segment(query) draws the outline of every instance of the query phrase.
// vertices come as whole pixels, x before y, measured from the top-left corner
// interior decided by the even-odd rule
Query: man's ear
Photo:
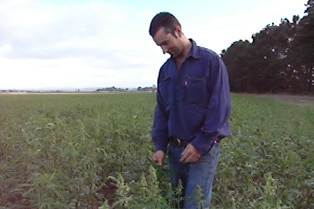
[[[175,35],[176,33],[177,37],[181,37],[183,34],[181,27],[182,26],[176,26]]]

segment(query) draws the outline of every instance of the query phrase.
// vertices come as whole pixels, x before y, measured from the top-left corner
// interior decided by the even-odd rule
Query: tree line
[[[227,50],[223,50],[221,55],[228,68],[230,80],[231,91],[236,92],[273,93],[283,92],[299,94],[309,92],[314,93],[314,0],[308,0],[305,6],[304,16],[301,18],[295,14],[290,22],[287,18],[282,19],[279,25],[269,24],[259,32],[252,35],[252,42],[240,40],[233,43]]]

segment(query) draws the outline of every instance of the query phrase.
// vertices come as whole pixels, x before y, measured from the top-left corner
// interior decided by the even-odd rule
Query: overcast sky
[[[117,0],[0,0],[0,89],[59,89],[68,88],[73,89],[114,87],[121,88],[135,88],[156,85],[157,76],[160,67],[169,56],[163,55],[161,50],[153,41],[148,33],[148,27],[153,16],[160,11],[168,11],[174,14],[182,24],[183,31],[187,37],[192,38],[200,45],[207,47],[219,53],[230,46],[234,41],[243,40],[251,40],[252,34],[258,32],[268,24],[274,23],[278,25],[282,17],[291,20],[293,15],[304,16],[305,4],[308,0],[239,0],[235,1],[225,0]]]

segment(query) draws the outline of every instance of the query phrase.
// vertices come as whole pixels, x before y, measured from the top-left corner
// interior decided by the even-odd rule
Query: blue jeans
[[[169,148],[168,156],[169,158],[169,168],[171,172],[171,183],[175,190],[181,181],[183,188],[181,197],[177,198],[184,200],[174,207],[177,207],[187,209],[209,209],[212,195],[212,188],[214,177],[218,163],[219,157],[219,143],[216,143],[209,152],[201,157],[197,162],[193,163],[184,164],[180,163],[181,154],[185,148],[171,145]]]

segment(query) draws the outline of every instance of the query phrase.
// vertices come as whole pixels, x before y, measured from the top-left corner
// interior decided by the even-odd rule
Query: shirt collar
[[[189,53],[188,57],[192,57],[196,59],[200,58],[199,51],[197,49],[198,47],[196,43],[193,39],[189,39],[192,44],[192,47]]]
[[[189,39],[189,40],[192,44],[192,46],[189,53],[186,58],[186,59],[190,57],[194,58],[195,59],[199,59],[201,57],[199,52],[198,47],[196,43],[193,39]],[[175,58],[173,58],[172,56],[169,58],[175,62]]]

